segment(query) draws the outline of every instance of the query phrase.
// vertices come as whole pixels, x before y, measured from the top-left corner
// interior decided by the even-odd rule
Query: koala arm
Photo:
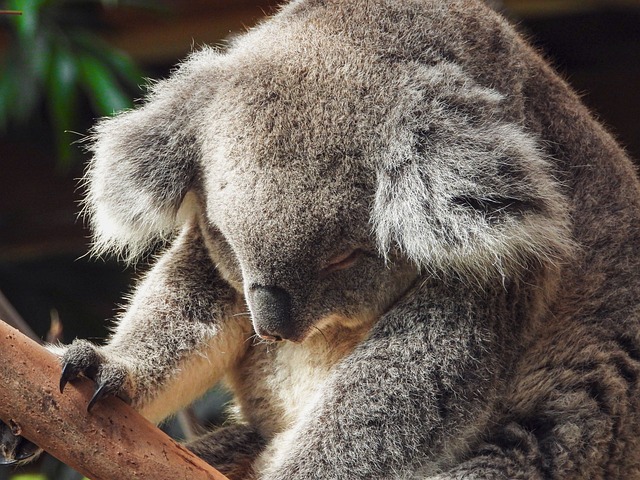
[[[113,334],[106,345],[98,347],[85,340],[77,340],[61,353],[64,370],[60,386],[81,373],[94,378],[97,383],[96,394],[90,405],[104,395],[116,394],[131,401],[133,406],[151,421],[158,422],[198,397],[219,380],[224,371],[237,359],[250,331],[250,323],[241,317],[236,315],[239,296],[220,276],[209,256],[199,228],[195,222],[187,224],[170,249],[162,255],[157,263],[138,286],[126,311],[120,318]]]
[[[497,319],[497,303],[484,301],[490,295],[477,293],[464,285],[447,286],[422,284],[408,298],[382,317],[367,340],[342,362],[326,387],[326,392],[296,428],[287,433],[268,460],[269,464],[260,477],[271,479],[342,478],[400,478],[422,466],[425,458],[446,458],[464,450],[468,441],[487,418],[496,395],[496,382],[500,381],[502,347],[495,340],[499,337],[493,333]],[[434,463],[428,470],[439,471],[444,467]]]

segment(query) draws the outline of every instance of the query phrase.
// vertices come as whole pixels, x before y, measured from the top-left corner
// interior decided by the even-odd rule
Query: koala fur
[[[91,146],[93,157],[87,173],[85,213],[95,234],[94,251],[135,259],[160,238],[172,243],[137,287],[107,344],[99,347],[80,339],[62,350],[63,383],[82,373],[95,377],[98,387],[95,402],[108,393],[127,397],[142,414],[158,423],[223,379],[235,395],[237,421],[190,444],[189,448],[232,478],[281,479],[640,479],[640,305],[640,185],[628,157],[538,54],[495,12],[476,0],[295,0],[221,52],[207,47],[193,54],[167,79],[154,84],[142,105],[97,124]]]

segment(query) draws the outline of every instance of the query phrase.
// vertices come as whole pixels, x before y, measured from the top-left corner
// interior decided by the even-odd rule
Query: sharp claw
[[[87,407],[87,411],[90,412],[95,404],[97,402],[108,394],[108,389],[106,383],[101,383],[96,390],[91,398]]]
[[[16,461],[22,461],[33,457],[38,454],[39,450],[40,450],[38,446],[23,437],[22,437],[16,449],[19,453],[15,455]]]
[[[63,393],[65,387],[70,380],[75,377],[74,367],[70,363],[66,363],[63,368],[62,371],[59,384],[60,392]]]
[[[19,461],[16,459],[9,459],[2,457],[0,457],[0,465],[7,466],[11,466],[17,464]]]
[[[17,456],[16,457],[16,462],[25,460],[26,459],[33,457],[35,454],[35,452],[26,452]]]

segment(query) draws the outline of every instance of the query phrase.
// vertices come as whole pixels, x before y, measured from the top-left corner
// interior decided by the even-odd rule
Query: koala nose
[[[291,305],[291,295],[285,290],[276,286],[272,286],[252,285],[249,289],[249,302],[253,316],[254,328],[256,332],[261,338],[272,341],[279,341],[285,339],[290,339],[294,334],[294,325],[292,324]]]

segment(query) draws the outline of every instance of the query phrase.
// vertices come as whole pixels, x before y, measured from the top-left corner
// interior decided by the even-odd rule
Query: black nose
[[[275,286],[252,285],[249,289],[249,302],[253,316],[254,327],[258,335],[266,340],[275,341],[292,338],[295,330],[292,322],[291,307],[291,295],[282,288]]]

